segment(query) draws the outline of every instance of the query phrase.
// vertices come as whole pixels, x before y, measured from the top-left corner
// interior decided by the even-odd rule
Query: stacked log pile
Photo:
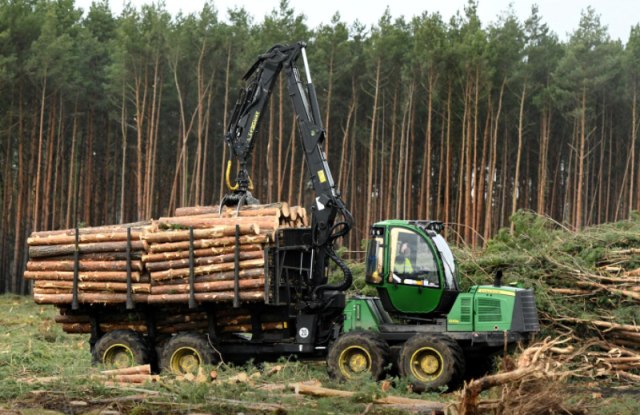
[[[145,302],[150,289],[149,279],[144,270],[141,258],[146,251],[146,243],[141,237],[149,226],[150,221],[128,224],[85,228],[79,229],[77,236],[75,229],[39,232],[35,232],[28,238],[29,258],[24,278],[34,281],[33,293],[35,302],[41,304],[70,304],[73,298],[74,272],[76,265],[76,241],[77,243],[77,283],[79,303],[124,303],[127,298],[127,270],[130,266],[131,286],[134,301]]]
[[[176,216],[160,218],[152,229],[142,237],[148,244],[148,252],[142,259],[151,277],[151,293],[148,297],[148,303],[186,303],[190,297],[192,275],[195,301],[233,301],[236,297],[236,253],[237,259],[238,296],[240,301],[260,301],[264,299],[265,271],[265,248],[274,238],[274,234],[279,228],[305,226],[307,222],[305,208],[290,207],[285,203],[247,206],[240,209],[224,208],[221,212],[217,207],[193,207],[177,209]],[[193,256],[193,269],[190,263],[190,256]]]

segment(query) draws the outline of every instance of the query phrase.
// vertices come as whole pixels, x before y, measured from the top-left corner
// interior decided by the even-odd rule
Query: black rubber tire
[[[456,388],[460,384],[465,371],[465,362],[463,350],[454,340],[447,336],[443,335],[417,334],[410,338],[403,346],[400,352],[398,366],[400,375],[411,382],[415,391],[431,390],[446,386],[451,390]]]
[[[136,332],[129,330],[117,330],[104,334],[96,343],[92,352],[93,360],[94,364],[102,364],[110,368],[122,368],[145,364],[149,364],[149,355],[146,343],[142,335]]]
[[[178,375],[183,375],[189,373],[196,375],[200,367],[211,365],[215,362],[214,352],[206,336],[198,333],[181,333],[168,340],[164,345],[160,358],[160,370]]]
[[[347,380],[359,378],[370,377],[377,381],[381,377],[389,360],[389,345],[377,333],[368,331],[353,331],[340,335],[330,348],[327,357],[327,365],[329,373],[332,377],[341,380]]]

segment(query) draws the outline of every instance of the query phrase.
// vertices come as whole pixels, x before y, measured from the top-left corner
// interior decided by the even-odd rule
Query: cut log
[[[79,260],[102,261],[108,261],[127,260],[127,256],[126,252],[105,252],[103,253],[84,253],[79,254]],[[74,254],[70,254],[68,255],[64,255],[48,257],[29,258],[29,261],[37,262],[42,261],[65,261],[74,260]],[[144,250],[137,250],[135,251],[131,251],[130,256],[132,260],[140,260],[145,252]]]
[[[127,292],[127,284],[122,282],[78,282],[78,289],[81,291],[97,291],[120,292]],[[46,288],[65,289],[72,290],[73,286],[73,281],[57,281],[39,280],[35,282],[35,288]],[[133,293],[150,293],[150,285],[147,283],[135,283],[130,286]]]
[[[79,229],[79,234],[83,235],[99,233],[120,232],[127,232],[128,227],[133,231],[143,231],[146,227],[151,225],[151,221],[141,221],[132,223],[98,226],[82,228]],[[75,236],[75,229],[61,229],[63,230],[42,231],[34,232],[29,236],[36,238],[48,237],[54,235],[71,235]]]
[[[188,249],[183,251],[171,252],[163,252],[152,254],[147,254],[142,257],[142,261],[146,264],[153,262],[161,262],[189,258],[189,253]],[[231,253],[235,253],[235,246],[231,245],[232,246],[215,247],[211,248],[195,249],[194,252],[194,257],[208,257]],[[257,244],[243,244],[240,249],[244,252],[262,250],[262,246]]]
[[[75,244],[69,244],[65,245],[47,245],[29,246],[29,257],[34,258],[49,257],[73,254],[75,252],[76,248]],[[115,252],[125,252],[127,248],[127,241],[122,242],[104,242],[80,244],[78,246],[79,253],[83,254],[88,253]],[[145,250],[146,246],[144,241],[131,241],[131,249],[136,251]]]
[[[200,249],[216,247],[234,246],[235,242],[235,237],[223,237],[225,238],[207,239],[202,239],[194,241],[194,249]],[[182,242],[176,242],[153,244],[149,245],[149,251],[155,253],[177,251],[189,251],[189,241],[184,241]],[[239,241],[240,244],[260,244],[265,243],[270,239],[265,235],[255,235],[251,236],[240,236]]]
[[[127,261],[87,261],[83,260],[79,262],[79,271],[126,271],[127,267]],[[74,261],[47,261],[31,262],[31,261],[27,263],[27,271],[74,271]],[[142,271],[142,261],[131,261],[131,269],[137,271]]]
[[[78,293],[78,302],[87,304],[98,303],[107,304],[122,303],[126,303],[127,294],[113,293]],[[43,294],[33,293],[34,301],[38,304],[51,304],[58,305],[71,304],[73,295],[71,294]],[[147,301],[148,294],[133,294],[133,300],[138,303],[143,303]]]
[[[197,216],[193,217],[179,217],[175,218],[169,217],[165,218],[161,218],[156,222],[160,228],[167,227],[183,226],[187,227],[191,226],[195,229],[201,229],[224,225],[249,224],[256,224],[261,228],[270,229],[272,230],[277,228],[279,224],[278,218],[272,217],[257,217],[253,216],[243,217],[208,217]]]
[[[217,302],[232,301],[234,298],[234,291],[225,291],[227,292],[203,293],[195,293],[195,300],[199,302]],[[147,296],[148,303],[186,303],[189,298],[189,294],[162,294],[156,295],[152,294]],[[241,291],[239,294],[240,299],[244,301],[258,301],[264,299],[264,291]]]
[[[218,291],[233,290],[236,282],[230,279],[229,281],[220,281],[212,282],[194,283],[194,289],[196,293],[201,292],[213,292]],[[188,293],[190,289],[189,284],[183,284],[179,285],[164,285],[151,287],[151,294],[169,294]],[[250,288],[259,288],[264,286],[264,278],[255,278],[253,279],[241,279],[238,284],[240,289],[243,290]]]
[[[236,271],[225,271],[223,272],[219,272],[203,275],[195,276],[195,282],[202,282],[221,281],[233,279]],[[264,277],[264,267],[260,267],[258,268],[244,269],[240,270],[239,275],[240,278]],[[188,277],[181,277],[179,278],[166,280],[154,281],[154,286],[188,284],[189,282]]]
[[[179,241],[190,241],[190,230],[176,230],[174,231],[167,231],[147,233],[143,235],[143,239],[150,243],[174,242]],[[194,239],[209,239],[235,235],[236,229],[235,225],[222,225],[204,229],[195,229],[193,232]],[[253,223],[251,224],[244,224],[238,225],[238,230],[240,235],[256,235],[260,233],[260,229],[259,225]]]
[[[166,325],[158,324],[156,330],[161,334],[170,334],[177,333],[185,331],[189,332],[207,329],[208,327],[208,321],[192,321],[194,322],[177,323]]]
[[[236,325],[225,325],[221,327],[222,332],[230,333],[231,332],[241,332],[246,333],[252,331],[252,324],[238,324]],[[287,328],[287,324],[284,322],[268,322],[266,323],[261,323],[261,329],[264,331],[279,330],[283,330]]]
[[[151,368],[149,364],[145,364],[147,365],[142,365],[124,368],[118,369],[108,370],[104,370],[99,373],[106,375],[122,375],[143,374],[147,374],[147,375],[151,374]]]
[[[96,271],[92,272],[79,272],[78,277],[79,281],[92,281],[97,282],[101,281],[118,282],[126,282],[127,278],[127,273],[122,271],[118,272],[110,271]],[[74,273],[69,271],[24,271],[24,278],[30,280],[48,280],[69,281],[73,281]],[[132,282],[141,282],[141,274],[138,272],[131,272],[131,278]]]
[[[181,260],[166,261],[162,262],[148,263],[145,265],[147,269],[152,272],[176,268],[184,268],[189,267],[189,259],[179,259]],[[234,261],[235,255],[233,252],[228,254],[206,257],[196,257],[194,261],[195,266],[216,264]],[[244,249],[239,253],[239,261],[263,258],[265,254],[261,251],[253,251],[245,252]]]
[[[35,236],[27,238],[27,242],[29,246],[43,245],[52,245],[75,244],[75,231],[73,235],[60,234],[58,235],[50,235],[42,237]],[[108,233],[82,234],[78,234],[79,243],[93,243],[106,242],[127,241],[127,232],[112,232]],[[136,231],[131,233],[131,241],[139,241],[141,238],[142,232]]]
[[[117,330],[130,330],[138,332],[146,332],[147,328],[146,324],[142,322],[124,322],[120,323],[99,323],[100,330],[104,332],[109,332]],[[61,324],[63,331],[70,333],[91,333],[91,323],[63,323]]]
[[[228,271],[235,270],[235,262],[226,262],[217,264],[194,267],[194,275],[203,275],[223,271]],[[182,268],[178,269],[171,269],[163,271],[153,272],[150,273],[152,281],[171,279],[188,276],[190,272],[189,268]],[[240,261],[238,265],[240,269],[246,269],[264,266],[264,258],[255,259]]]

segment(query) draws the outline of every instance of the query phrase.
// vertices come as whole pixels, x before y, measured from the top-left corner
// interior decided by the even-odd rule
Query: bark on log
[[[97,291],[120,292],[127,292],[127,284],[122,282],[78,282],[78,287],[79,291]],[[42,288],[46,289],[48,288],[69,290],[73,289],[73,281],[59,281],[39,280],[35,282],[35,288],[39,289]],[[150,293],[150,284],[146,283],[135,283],[131,285],[132,293]]]
[[[151,272],[159,271],[163,270],[189,267],[189,259],[179,259],[181,260],[176,260],[160,262],[150,263],[145,264],[147,270]],[[227,253],[229,254],[205,257],[196,257],[193,265],[198,266],[216,264],[234,261],[235,255],[234,253]],[[265,254],[261,251],[253,251],[245,252],[244,249],[239,252],[239,261],[263,258]]]
[[[142,365],[124,368],[118,369],[108,370],[104,370],[99,373],[106,375],[122,375],[143,374],[147,374],[147,375],[151,374],[151,368],[149,364],[145,364],[147,365]]]
[[[208,321],[192,321],[194,322],[176,323],[168,325],[158,324],[156,330],[161,334],[171,334],[186,331],[192,331],[203,330],[208,328]]]
[[[109,332],[117,330],[130,330],[138,332],[146,332],[147,328],[146,324],[142,322],[129,322],[125,323],[99,323],[100,330],[104,332]],[[63,331],[70,333],[91,333],[91,323],[63,323],[61,324]]]
[[[108,261],[127,260],[127,256],[126,252],[106,252],[102,253],[79,253],[79,260],[102,261]],[[71,255],[64,255],[48,257],[29,258],[29,261],[39,262],[40,261],[65,261],[74,260],[74,255],[70,254]],[[131,251],[131,260],[140,260],[145,252],[144,250],[137,250],[135,251]]]
[[[220,281],[212,282],[194,283],[194,289],[196,293],[203,292],[213,292],[218,291],[233,290],[236,282],[230,279],[229,281]],[[155,286],[151,287],[151,295],[162,294],[169,294],[188,293],[190,288],[189,284],[182,284],[180,285],[169,285]],[[254,279],[243,279],[239,280],[239,288],[242,290],[253,288],[259,288],[264,286],[265,278],[256,278]]]
[[[195,282],[207,282],[228,280],[234,278],[234,271],[225,271],[223,272],[219,272],[203,275],[195,276]],[[258,268],[244,269],[240,270],[239,275],[240,278],[264,277],[264,267],[260,267]],[[167,280],[154,281],[154,286],[188,284],[189,282],[188,277],[183,277],[179,278]]]
[[[190,241],[190,230],[176,230],[174,231],[164,231],[144,234],[142,238],[149,243],[161,243],[165,242]],[[193,233],[194,239],[208,239],[219,238],[227,236],[234,236],[236,230],[234,225],[222,225],[204,229],[195,229]],[[243,224],[239,225],[239,235],[256,235],[260,233],[260,229],[259,225],[253,223],[251,224]]]
[[[226,333],[233,332],[242,332],[244,333],[252,331],[252,324],[240,324],[236,325],[225,325],[221,327],[221,331]],[[268,322],[266,323],[261,323],[261,328],[263,331],[278,330],[283,330],[287,328],[286,323],[282,322]]]
[[[36,236],[28,237],[27,242],[29,246],[75,244],[75,231],[74,235],[58,234],[60,235]],[[91,243],[108,242],[127,241],[127,232],[111,232],[109,233],[79,234],[78,238],[80,243]],[[143,233],[139,231],[131,231],[131,241],[139,241]]]
[[[167,227],[183,226],[187,227],[191,226],[195,229],[201,229],[224,225],[249,224],[256,224],[265,229],[276,229],[279,224],[279,220],[274,217],[257,217],[253,216],[245,217],[200,217],[197,216],[193,217],[161,218],[156,222],[160,228]]]
[[[73,254],[75,252],[76,248],[75,244],[69,244],[65,245],[49,245],[29,246],[29,257],[32,258],[57,256]],[[122,242],[105,242],[81,244],[78,245],[78,249],[81,254],[88,253],[111,252],[125,252],[127,248],[127,241]],[[146,243],[143,241],[131,241],[131,250],[138,251],[146,250]]]
[[[126,282],[127,278],[127,272],[101,271],[95,271],[93,272],[79,272],[78,277],[79,281],[106,282]],[[46,280],[69,281],[73,281],[74,273],[69,271],[24,271],[24,278],[28,280]],[[138,272],[131,272],[131,280],[136,283],[141,281],[141,274]]]
[[[178,269],[171,269],[163,271],[153,272],[150,273],[152,281],[165,280],[188,276],[190,272],[189,268],[182,268]],[[230,271],[235,269],[235,262],[227,262],[218,264],[194,267],[194,275],[203,275],[221,271]],[[240,269],[246,269],[264,266],[264,258],[256,259],[241,261],[238,263]]]
[[[162,252],[153,254],[149,254],[142,256],[143,263],[148,264],[154,262],[161,262],[189,258],[189,250],[184,251],[170,252]],[[196,249],[194,251],[194,257],[208,257],[231,253],[235,253],[235,246],[228,246],[208,248]],[[243,252],[262,250],[262,246],[257,244],[245,244],[240,247]]]
[[[79,262],[79,271],[126,271],[127,267],[127,261],[87,261],[83,260]],[[33,262],[29,261],[27,264],[27,271],[74,271],[74,261],[45,261]],[[131,261],[131,267],[132,271],[142,271],[142,261]]]
[[[125,303],[126,301],[127,295],[118,293],[78,293],[78,300],[80,303],[91,304],[95,303],[108,304]],[[62,305],[71,304],[72,300],[72,294],[43,294],[33,293],[34,301],[38,304],[47,304]],[[133,294],[133,300],[137,303],[143,303],[147,301],[148,294]]]
[[[82,228],[79,229],[79,235],[85,235],[98,233],[121,232],[127,232],[128,227],[133,231],[142,231],[153,223],[150,221],[141,221],[132,223],[98,226]],[[63,229],[61,230],[44,231],[32,232],[31,237],[39,238],[55,235],[71,235],[75,236],[75,229]]]
[[[234,246],[235,242],[235,237],[224,237],[226,238],[206,239],[202,239],[194,241],[194,249],[200,249],[216,247]],[[180,251],[189,251],[189,241],[184,241],[182,242],[176,242],[153,244],[149,246],[149,251],[153,253]],[[255,235],[251,236],[240,236],[239,241],[240,244],[260,244],[265,243],[270,239],[265,235]]]
[[[199,302],[217,302],[232,301],[234,298],[234,291],[228,291],[226,292],[204,293],[195,293],[195,300]],[[189,298],[189,294],[161,294],[157,295],[151,294],[147,298],[148,303],[186,303]],[[259,301],[264,299],[264,291],[244,291],[239,294],[241,300],[246,301]]]
[[[178,217],[191,216],[207,214],[219,214],[219,206],[196,206],[194,207],[186,207],[176,208],[175,212],[175,216]],[[287,202],[278,202],[278,203],[255,205],[249,205],[243,206],[240,210],[240,212],[249,212],[258,210],[277,209],[285,216],[289,216],[289,207]],[[235,213],[236,209],[234,208],[224,208],[222,212],[229,211]]]

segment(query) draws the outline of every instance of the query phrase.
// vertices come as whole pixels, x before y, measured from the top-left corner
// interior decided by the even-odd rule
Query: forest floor
[[[109,386],[95,376],[99,374],[99,368],[92,367],[87,335],[67,335],[54,322],[55,308],[50,306],[38,306],[28,297],[4,295],[0,298],[0,414],[119,414],[213,413],[218,414],[255,413],[330,414],[381,414],[426,413],[415,407],[410,411],[398,407],[374,404],[375,399],[391,395],[454,405],[460,398],[459,393],[412,393],[404,381],[393,378],[388,382],[361,381],[354,383],[339,384],[328,377],[324,362],[294,362],[285,360],[263,365],[247,364],[243,366],[223,365],[213,368],[217,373],[216,381],[180,381],[171,376],[161,376],[158,382],[135,386]],[[586,413],[607,415],[640,413],[640,391],[636,388],[618,388],[614,383],[590,380],[569,380],[564,397],[568,405],[583,408]],[[326,387],[356,392],[350,397],[316,397],[299,394],[285,385],[306,381],[317,381]],[[490,400],[497,397],[490,392],[482,397]],[[384,384],[393,386],[387,390]]]

